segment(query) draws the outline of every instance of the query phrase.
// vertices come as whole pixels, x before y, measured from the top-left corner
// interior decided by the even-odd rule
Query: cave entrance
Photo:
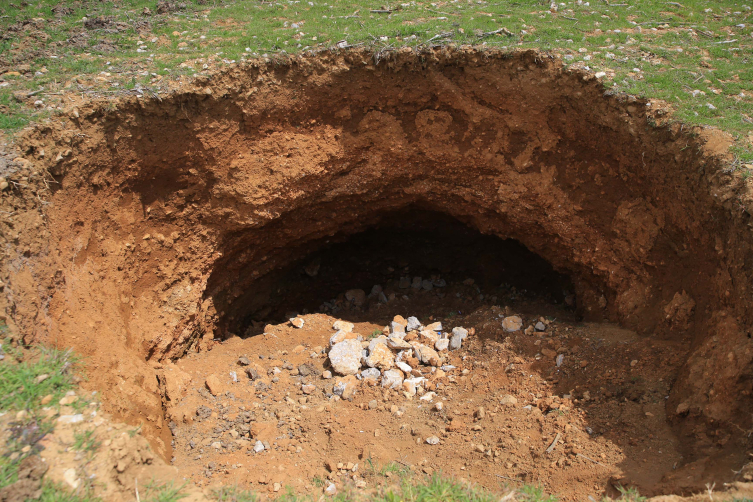
[[[568,276],[555,270],[551,264],[516,240],[483,234],[470,226],[444,213],[412,207],[386,213],[364,231],[350,235],[339,235],[305,246],[310,252],[286,266],[271,272],[248,287],[241,299],[235,331],[248,336],[260,333],[266,323],[278,323],[299,313],[321,312],[358,321],[364,314],[394,315],[392,305],[407,303],[413,316],[444,315],[453,310],[464,310],[472,305],[503,303],[508,306],[527,302],[546,303],[554,308],[575,306],[574,286]]]

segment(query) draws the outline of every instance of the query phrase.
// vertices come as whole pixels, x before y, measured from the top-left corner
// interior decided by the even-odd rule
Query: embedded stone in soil
[[[519,348],[514,343],[550,336],[533,324],[529,334],[501,330],[498,320],[488,316],[468,342],[485,373],[483,385],[517,381],[522,390],[544,378],[536,400],[546,402],[549,392],[585,400],[572,405],[579,429],[589,421],[596,433],[575,438],[586,445],[607,443],[590,461],[575,453],[548,467],[541,456],[528,469],[567,469],[566,463],[590,462],[592,471],[619,464],[627,479],[656,491],[684,491],[699,486],[702,478],[720,483],[732,479],[750,442],[753,361],[750,333],[750,196],[705,142],[708,130],[691,135],[680,126],[653,127],[653,105],[632,97],[610,94],[591,75],[569,70],[544,54],[437,50],[422,53],[400,52],[377,64],[368,52],[299,57],[281,61],[237,66],[159,98],[82,105],[67,121],[55,121],[26,131],[18,140],[28,169],[55,176],[50,193],[38,177],[29,176],[2,194],[4,215],[1,235],[8,255],[1,265],[4,294],[1,301],[10,321],[27,342],[52,342],[76,348],[90,360],[90,384],[108,396],[104,406],[118,417],[137,423],[164,457],[170,459],[172,438],[163,410],[191,382],[190,373],[177,373],[178,379],[166,378],[173,364],[221,354],[228,336],[264,333],[266,324],[294,311],[325,311],[345,320],[386,325],[395,314],[446,319],[446,306],[458,299],[469,303],[452,307],[464,316],[476,308],[519,308],[527,329],[533,317],[555,317],[575,334],[584,329],[592,334],[578,347],[595,355],[578,371],[567,351],[557,368],[560,345]],[[320,314],[301,315],[299,327],[284,328],[303,340],[315,326]],[[510,296],[525,288],[545,303],[528,312]],[[206,391],[221,396],[229,374],[217,373],[214,388]],[[441,281],[468,289],[459,297],[444,292]],[[510,363],[532,368],[527,378],[507,369]],[[622,328],[573,324],[609,321]],[[665,459],[677,454],[677,469],[666,469]],[[507,390],[522,405],[530,396]],[[260,336],[244,343],[278,343]],[[667,427],[683,446],[673,447]],[[422,256],[427,247],[444,251]],[[513,344],[497,349],[487,343]]]

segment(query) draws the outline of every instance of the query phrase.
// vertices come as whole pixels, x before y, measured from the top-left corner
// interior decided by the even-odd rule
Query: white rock
[[[334,345],[329,352],[329,357],[330,363],[335,372],[342,375],[354,375],[359,372],[361,365],[361,361],[362,351],[361,344],[358,340],[351,339],[344,340]]]
[[[452,336],[449,342],[449,348],[452,350],[457,350],[461,348],[463,340],[467,338],[468,334],[467,330],[461,327],[453,328]]]
[[[412,370],[411,366],[406,363],[401,361],[396,361],[396,366],[402,371],[408,374],[410,374]]]
[[[331,336],[329,342],[331,347],[338,343],[344,340],[347,335],[347,332],[343,330],[340,330]]]
[[[421,399],[419,400],[424,401],[431,402],[436,395],[436,393],[434,392],[428,392],[419,398]]]
[[[254,452],[259,453],[263,451],[264,451],[265,447],[261,440],[257,440],[253,448]]]
[[[408,332],[420,329],[421,325],[420,321],[415,317],[412,316],[407,319],[407,326],[406,331],[409,331]]]
[[[302,318],[298,317],[290,319],[290,323],[295,327],[300,329],[304,326],[305,322],[306,321]]]
[[[436,445],[440,443],[440,439],[436,436],[430,436],[430,437],[426,439],[426,443],[432,445]]]
[[[507,406],[511,406],[517,404],[517,398],[509,394],[504,396],[503,396],[501,400],[500,399],[500,404]]]
[[[73,415],[62,415],[58,417],[57,421],[62,424],[73,424],[83,422],[84,418],[83,414],[75,414]]]
[[[443,338],[444,339],[439,339],[435,344],[435,349],[438,351],[444,351],[448,349],[450,341],[449,339]]]
[[[384,372],[382,379],[382,386],[386,387],[391,389],[400,387],[404,381],[402,372],[398,370],[392,369]]]
[[[75,468],[69,468],[64,471],[63,476],[64,482],[74,489],[77,489],[80,483],[80,481],[76,475],[76,471]]]

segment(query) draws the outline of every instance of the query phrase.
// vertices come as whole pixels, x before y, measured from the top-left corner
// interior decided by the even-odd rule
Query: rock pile
[[[441,376],[455,368],[446,364],[448,350],[459,350],[467,337],[474,334],[474,330],[456,326],[451,332],[445,331],[440,321],[425,326],[415,317],[404,318],[398,315],[383,330],[383,334],[370,336],[366,339],[353,331],[354,324],[340,320],[334,322],[333,329],[338,330],[330,337],[329,362],[334,373],[340,375],[334,386],[334,394],[346,399],[351,398],[360,379],[362,383],[400,390],[409,398],[419,394],[425,397],[425,390],[426,374]]]

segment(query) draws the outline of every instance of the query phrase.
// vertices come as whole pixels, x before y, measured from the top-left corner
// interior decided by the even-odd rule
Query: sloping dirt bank
[[[5,314],[27,340],[72,346],[89,358],[90,385],[103,390],[108,410],[130,422],[142,422],[157,451],[169,458],[171,440],[158,381],[159,363],[204,350],[247,327],[250,314],[262,307],[274,287],[267,278],[335,240],[369,229],[397,211],[415,208],[443,213],[482,233],[517,240],[571,279],[579,313],[586,320],[611,320],[648,337],[678,342],[691,349],[665,400],[669,421],[705,437],[723,428],[743,435],[751,426],[750,258],[749,193],[724,167],[702,131],[688,132],[680,126],[652,127],[647,102],[607,93],[593,76],[568,71],[544,54],[440,50],[418,53],[402,51],[376,64],[368,52],[331,53],[235,67],[165,97],[91,103],[26,132],[18,141],[29,172],[49,171],[55,178],[48,191],[35,176],[11,185],[2,195],[5,259],[2,266]],[[33,201],[32,188],[49,195],[45,205]]]

